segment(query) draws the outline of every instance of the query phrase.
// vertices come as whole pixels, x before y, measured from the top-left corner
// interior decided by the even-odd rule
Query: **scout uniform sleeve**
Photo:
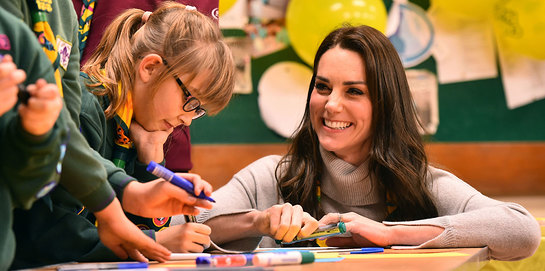
[[[63,141],[66,137],[66,131],[59,120],[49,132],[41,136],[33,136],[22,129],[16,105],[12,110],[0,117],[0,148],[2,152],[0,166],[0,174],[11,193],[14,206],[28,209],[34,201],[49,192],[58,182],[59,164],[62,160],[65,147],[61,147]],[[41,50],[33,34],[20,21],[5,10],[0,8],[1,17],[7,19],[0,22],[0,55],[11,55],[17,67],[24,70],[27,74],[25,85],[35,82],[37,78],[45,78],[53,81],[51,66]]]

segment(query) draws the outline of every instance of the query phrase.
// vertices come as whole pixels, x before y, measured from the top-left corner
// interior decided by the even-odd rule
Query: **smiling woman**
[[[305,238],[320,226],[343,221],[351,237],[329,237],[326,245],[355,247],[405,245],[412,245],[423,248],[464,247],[489,247],[491,258],[505,260],[515,260],[531,256],[539,244],[539,228],[534,218],[521,205],[496,201],[483,195],[452,174],[429,165],[418,129],[418,123],[404,68],[394,47],[382,33],[368,26],[346,26],[333,31],[322,42],[315,56],[313,74],[308,93],[304,116],[286,155],[264,157],[238,172],[231,181],[212,194],[217,203],[215,208],[202,214],[199,218],[212,228],[211,240],[229,249],[250,250],[257,247],[277,246],[270,238],[290,242],[296,237]]]
[[[372,106],[366,82],[364,66],[361,57],[355,52],[337,47],[326,52],[322,57],[316,78],[316,82],[310,98],[309,106],[311,113],[311,122],[320,143],[324,148],[333,152],[340,158],[354,165],[360,164],[367,159],[370,148],[371,125],[372,121]]]

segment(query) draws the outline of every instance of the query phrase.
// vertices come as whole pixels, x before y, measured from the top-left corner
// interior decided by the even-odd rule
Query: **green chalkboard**
[[[500,141],[545,141],[545,99],[511,110],[507,108],[500,74],[498,78],[457,83],[439,85],[439,124],[436,134],[428,138],[432,141],[439,142]],[[252,60],[252,68],[253,92],[249,95],[238,95],[234,97],[228,107],[216,116],[196,120],[191,127],[192,144],[204,143],[276,143],[285,142],[284,138],[267,128],[260,116],[257,100],[257,90],[258,80],[267,68],[280,61],[296,61],[304,64],[290,46],[273,54]],[[431,57],[413,69],[424,69],[436,73],[435,60]],[[425,8],[429,6],[429,1],[413,1]]]

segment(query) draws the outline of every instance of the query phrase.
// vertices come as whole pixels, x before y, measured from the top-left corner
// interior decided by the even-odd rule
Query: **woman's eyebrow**
[[[358,84],[362,84],[366,85],[366,81],[347,81],[343,82],[343,85],[351,85]]]
[[[318,76],[317,74],[316,78],[322,81],[329,83],[329,79],[325,78],[326,77]]]
[[[366,81],[362,81],[364,80],[360,81],[347,81],[343,82],[343,85],[349,85],[362,84],[366,85]],[[317,75],[316,78],[321,81],[327,82],[327,83],[331,82],[327,78],[320,76]]]

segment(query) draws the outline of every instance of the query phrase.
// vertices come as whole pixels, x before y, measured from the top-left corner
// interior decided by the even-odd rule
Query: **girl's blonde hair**
[[[201,89],[191,94],[196,96],[204,103],[209,114],[213,115],[222,110],[228,103],[231,97],[234,86],[234,61],[230,50],[222,38],[218,25],[209,18],[195,10],[186,10],[186,6],[175,2],[164,2],[158,9],[151,14],[145,23],[142,19],[144,11],[137,9],[129,9],[117,17],[107,28],[96,50],[82,69],[86,74],[104,84],[105,90],[96,92],[95,95],[107,95],[111,103],[105,111],[107,119],[113,117],[117,109],[123,106],[127,98],[127,91],[132,88],[135,78],[135,66],[138,60],[151,53],[160,54],[168,63],[156,78],[152,85],[156,86],[152,93],[155,94],[159,85],[176,74],[180,76],[189,74],[190,79],[183,83],[187,85],[200,73],[205,72],[209,77]],[[122,84],[124,90],[118,93],[118,81]],[[96,86],[101,84],[99,83],[88,86]]]

